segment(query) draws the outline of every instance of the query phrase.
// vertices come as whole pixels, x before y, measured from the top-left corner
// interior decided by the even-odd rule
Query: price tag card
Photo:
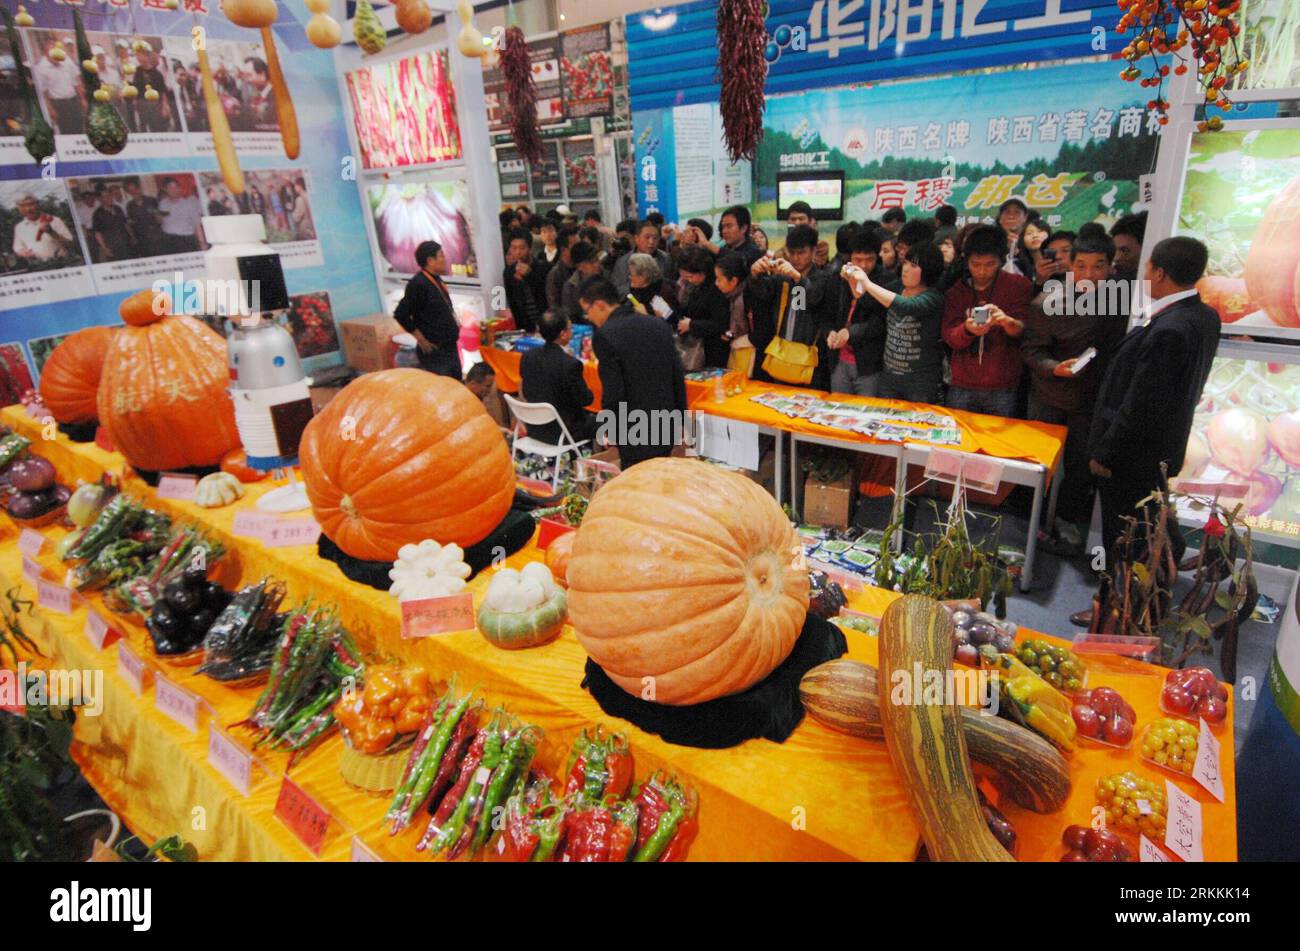
[[[199,698],[195,695],[175,684],[159,672],[156,676],[155,704],[157,709],[194,734],[198,732],[198,714]]]
[[[1175,855],[1189,862],[1204,862],[1202,835],[1203,830],[1201,805],[1171,781],[1166,780],[1167,794],[1167,816],[1165,844]]]
[[[253,764],[253,756],[215,725],[211,725],[209,731],[208,761],[244,796],[249,795]]]
[[[143,694],[144,684],[145,667],[143,659],[139,657],[125,640],[119,640],[118,645],[118,673],[128,684],[136,695]]]
[[[265,538],[266,533],[278,520],[275,516],[247,510],[241,510],[235,514],[233,525],[233,532],[236,536],[245,537],[261,540]]]
[[[263,541],[269,547],[285,547],[315,544],[320,534],[320,526],[315,520],[308,518],[277,520],[266,529],[263,535]]]
[[[97,650],[103,650],[112,638],[121,635],[92,607],[88,612],[84,630],[87,637]]]
[[[24,579],[33,585],[37,585],[40,579],[42,571],[40,565],[27,555],[23,555],[22,560],[22,572]]]
[[[359,836],[353,835],[351,842],[351,862],[380,863],[385,861],[365,844]]]
[[[59,584],[41,579],[37,581],[38,604],[42,607],[64,615],[70,614],[72,609],[72,590]]]
[[[197,484],[197,477],[191,474],[177,473],[162,473],[160,477],[157,492],[158,498],[182,501],[193,501]]]
[[[1192,777],[1206,789],[1220,802],[1225,802],[1225,793],[1221,768],[1221,757],[1220,744],[1203,718],[1198,718],[1200,723],[1200,731],[1197,754],[1193,770]]]
[[[43,535],[31,529],[23,528],[17,545],[22,553],[34,559],[40,555],[46,541]]]
[[[1153,842],[1144,835],[1140,835],[1139,862],[1155,862],[1168,863],[1171,861],[1169,856],[1157,844]]]
[[[405,601],[401,602],[402,617],[401,630],[403,638],[418,638],[474,629],[476,624],[471,593],[467,591],[460,594],[444,597]]]
[[[313,855],[319,856],[330,821],[330,813],[286,776],[282,783],[274,813]]]

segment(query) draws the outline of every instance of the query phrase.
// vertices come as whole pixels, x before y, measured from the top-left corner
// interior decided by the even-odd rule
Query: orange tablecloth
[[[505,351],[485,346],[478,351],[492,368],[496,376],[496,385],[500,391],[514,395],[519,394],[521,387],[520,365],[522,353],[514,351]],[[594,401],[587,407],[593,411],[598,411],[601,406],[602,387],[598,371],[598,364],[594,361],[585,361],[583,371],[584,380],[594,396]]]
[[[866,444],[879,442],[864,435],[814,424],[807,420],[791,418],[754,402],[752,398],[764,392],[811,393],[840,402],[923,411],[932,410],[953,417],[962,431],[962,444],[950,448],[982,453],[1004,459],[1023,460],[1043,465],[1052,473],[1063,450],[1067,429],[1062,426],[1032,421],[1011,419],[922,404],[827,393],[799,388],[784,387],[755,381],[746,381],[743,392],[718,403],[713,400],[713,382],[687,382],[688,403],[691,409],[798,434],[838,439],[848,442]],[[520,354],[484,346],[480,352],[497,374],[497,386],[504,392],[517,393],[520,386]],[[590,409],[599,410],[601,391],[596,362],[585,362],[584,377],[596,398]]]
[[[502,652],[471,631],[414,641],[400,639],[397,603],[385,593],[352,583],[310,547],[272,549],[233,535],[233,518],[267,488],[258,484],[239,505],[208,511],[187,503],[159,499],[132,477],[126,487],[176,516],[201,522],[231,548],[219,575],[228,586],[270,574],[285,581],[290,604],[310,597],[337,604],[343,621],[365,650],[386,652],[426,666],[439,678],[457,674],[461,683],[546,731],[539,764],[558,773],[569,744],[581,729],[600,720],[628,731],[639,777],[656,768],[672,768],[701,791],[701,828],[692,859],[911,859],[918,839],[914,818],[882,744],[847,738],[806,719],[784,745],[756,740],[726,751],[679,748],[605,715],[580,685],[585,656],[570,628],[549,645],[528,651]],[[152,662],[174,681],[202,697],[209,712],[196,736],[155,710],[151,689],[137,698],[117,672],[115,647],[97,651],[84,635],[85,606],[66,618],[40,609],[23,625],[60,667],[104,669],[104,714],[78,720],[76,757],[92,783],[135,832],[151,839],[179,832],[193,841],[206,859],[303,859],[309,855],[272,816],[286,757],[258,751],[266,771],[255,774],[250,796],[241,796],[206,762],[209,724],[229,727],[248,715],[258,688],[232,689],[171,664]],[[335,819],[321,857],[345,860],[354,834],[386,858],[417,858],[411,847],[420,830],[391,840],[380,827],[387,800],[362,794],[345,785],[336,767],[342,742],[336,735],[294,766],[293,779],[327,808]],[[1092,782],[1100,775],[1129,768],[1158,777],[1156,769],[1140,765],[1137,754],[1084,746],[1070,759],[1075,788],[1066,810],[1051,816],[1035,816],[1008,805],[1005,810],[1020,833],[1022,859],[1055,860],[1062,852],[1056,842],[1065,824],[1088,822]],[[1113,684],[1137,709],[1140,726],[1155,717],[1162,671],[1123,661],[1097,669],[1092,681]],[[1206,811],[1206,856],[1232,860],[1236,854],[1235,801],[1232,763],[1224,762],[1228,799],[1222,806],[1203,793],[1196,794]],[[37,446],[61,472],[121,471],[121,457],[104,453],[108,467],[97,467],[94,450],[59,438]],[[21,560],[11,528],[8,541],[0,540],[0,585],[19,584]],[[853,607],[876,615],[896,595],[872,588],[852,595]],[[876,639],[850,633],[848,656],[875,663]],[[32,435],[37,429],[18,408],[0,410],[3,423]],[[146,631],[123,622],[124,636],[142,656],[150,657]],[[49,544],[39,560],[51,577],[63,578]],[[542,556],[531,544],[506,562],[515,567]],[[490,570],[470,583],[477,602],[485,590]],[[1231,751],[1231,715],[1224,729],[1225,750]],[[250,734],[234,729],[236,741],[249,747]],[[63,533],[57,527],[43,530],[53,542]]]

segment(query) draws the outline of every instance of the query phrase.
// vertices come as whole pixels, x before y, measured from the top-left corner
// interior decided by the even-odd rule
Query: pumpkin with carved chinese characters
[[[504,438],[480,401],[457,381],[410,367],[366,374],[345,387],[305,428],[299,449],[302,477],[316,518],[324,534],[349,556],[365,560],[394,562],[402,546],[428,540],[467,548],[485,539],[504,519],[514,499],[515,473]]]
[[[126,299],[118,310],[127,326],[115,331],[106,353],[97,397],[98,419],[112,442],[134,468],[154,471],[213,466],[240,443],[235,421],[233,404],[227,392],[229,376],[225,343],[217,333],[192,317],[168,314],[169,301],[147,289]]]
[[[113,332],[108,326],[83,328],[69,335],[52,351],[41,372],[40,391],[42,401],[56,421],[65,424],[85,424],[97,420],[97,393],[104,361]]]
[[[691,705],[744,691],[768,676],[789,655],[801,633],[809,603],[809,579],[795,531],[778,503],[751,479],[698,460],[659,457],[628,468],[596,492],[577,531],[567,569],[569,619],[589,656],[617,684],[632,695],[670,705]]]

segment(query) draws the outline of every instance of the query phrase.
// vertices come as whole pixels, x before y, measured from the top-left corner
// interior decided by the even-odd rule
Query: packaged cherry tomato
[[[1099,778],[1095,784],[1095,801],[1106,810],[1106,829],[1136,838],[1140,833],[1153,841],[1163,841],[1165,834],[1167,806],[1164,782],[1150,779],[1130,771]]]
[[[1133,743],[1137,721],[1134,709],[1117,691],[1110,687],[1100,686],[1080,691],[1074,696],[1071,713],[1077,728],[1077,736],[1089,742],[1120,749],[1128,749]]]
[[[1152,722],[1142,734],[1140,749],[1141,757],[1150,764],[1185,779],[1191,779],[1195,764],[1199,742],[1199,727],[1179,718],[1163,717]]]
[[[1218,681],[1213,672],[1205,667],[1170,670],[1166,677],[1160,701],[1162,711],[1174,717],[1182,718],[1199,725],[1199,719],[1203,718],[1216,732],[1226,722],[1228,710],[1228,686]]]

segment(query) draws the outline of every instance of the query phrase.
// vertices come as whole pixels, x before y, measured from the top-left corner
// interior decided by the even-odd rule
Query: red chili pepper
[[[446,823],[465,794],[483,757],[485,744],[490,734],[490,730],[479,730],[461,764],[457,780],[443,799],[416,848],[417,851],[424,851],[433,840],[441,826]]]
[[[521,799],[513,798],[508,802],[506,824],[503,836],[504,844],[502,854],[503,860],[511,862],[526,862],[530,860],[541,838],[533,827],[532,821],[536,811],[525,805]]]
[[[679,862],[684,860],[687,853],[698,832],[698,820],[693,814],[679,822],[678,830],[660,858],[658,862]]]
[[[639,808],[640,816],[637,840],[638,851],[644,847],[647,841],[657,829],[660,818],[669,810],[669,804],[652,776],[641,785],[635,800]]]
[[[570,816],[567,842],[564,853],[564,861],[575,862],[602,862],[609,861],[614,820],[610,810],[603,805],[582,804]]]
[[[611,834],[608,862],[626,862],[630,856],[632,847],[637,842],[638,828],[638,809],[635,801],[626,801],[612,805],[614,824]]]

